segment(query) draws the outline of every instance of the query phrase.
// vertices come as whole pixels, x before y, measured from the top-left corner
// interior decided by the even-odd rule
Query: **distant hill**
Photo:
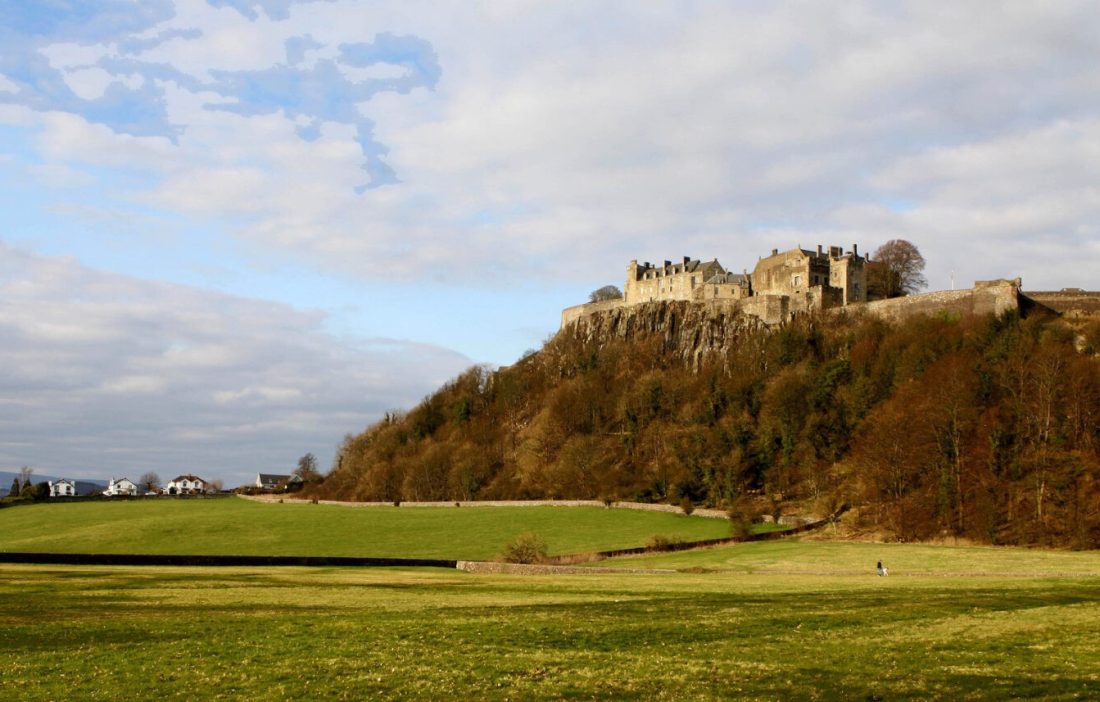
[[[744,316],[688,302],[662,302],[594,313],[567,325],[539,351],[498,372],[473,367],[405,413],[396,411],[341,446],[335,468],[313,492],[318,497],[355,500],[448,500],[534,498],[599,498],[695,504],[740,509],[747,501],[776,510],[793,501],[824,514],[841,502],[852,502],[858,528],[904,540],[959,536],[981,542],[1100,546],[1100,321],[1046,313],[1023,317],[1018,309],[995,315],[964,314],[952,308],[890,321],[859,314],[807,315],[769,329]]]
[[[96,491],[105,489],[110,482],[106,480],[74,479],[78,496],[91,494]],[[0,497],[6,496],[9,493],[13,480],[19,476],[19,472],[0,471]],[[54,481],[66,476],[60,476],[41,475],[36,472],[32,477],[33,482],[37,483],[44,481]]]

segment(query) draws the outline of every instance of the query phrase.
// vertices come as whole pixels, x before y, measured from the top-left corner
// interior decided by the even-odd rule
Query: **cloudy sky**
[[[733,271],[750,267],[771,248],[857,243],[867,252],[891,238],[909,238],[926,254],[930,287],[968,286],[976,279],[1022,276],[1025,289],[1100,288],[1100,13],[1093,2],[654,2],[174,0],[0,1],[0,471],[30,465],[42,473],[80,477],[191,472],[239,485],[259,471],[286,472],[309,450],[327,467],[337,443],[392,408],[406,407],[472,363],[508,364],[556,330],[559,311],[606,283],[621,285],[627,261],[714,256]]]

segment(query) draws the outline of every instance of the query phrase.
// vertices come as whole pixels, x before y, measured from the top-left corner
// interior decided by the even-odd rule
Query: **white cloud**
[[[64,164],[51,163],[53,164],[40,164],[29,166],[28,170],[33,177],[44,185],[51,187],[65,187],[69,188],[89,186],[95,182],[94,178],[87,174]]]
[[[158,174],[185,166],[176,157],[180,155],[167,138],[161,137],[138,137],[117,133],[103,125],[90,123],[82,117],[66,112],[53,111],[39,114],[38,121],[40,128],[37,140],[41,154],[51,161],[59,163],[72,162],[99,166],[137,169]]]
[[[259,212],[264,206],[267,179],[263,171],[255,168],[219,168],[213,169],[192,170],[165,180],[150,196],[151,201],[190,215],[215,214],[221,216],[229,214]]]
[[[360,430],[388,409],[408,406],[468,365],[467,359],[446,349],[396,340],[350,340],[333,337],[322,330],[323,315],[277,304],[98,272],[65,258],[34,256],[0,245],[0,326],[5,342],[0,348],[0,413],[5,437],[19,437],[19,442],[0,440],[0,466],[33,465],[49,473],[93,478],[152,469],[165,473],[190,470],[237,485],[257,471],[291,467],[305,451],[328,457],[345,432]]]

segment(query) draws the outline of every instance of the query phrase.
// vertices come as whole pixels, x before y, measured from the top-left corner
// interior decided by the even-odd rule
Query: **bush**
[[[683,543],[683,539],[679,537],[669,537],[661,535],[653,535],[647,540],[646,547],[653,550],[668,550],[675,546]]]
[[[733,502],[727,512],[731,527],[731,536],[737,538],[747,536],[751,533],[752,525],[760,518],[760,509],[749,497],[741,497]]]
[[[685,497],[681,500],[680,507],[683,512],[685,516],[689,516],[693,513],[695,509],[694,505],[690,499]]]
[[[506,545],[500,555],[501,560],[508,563],[527,564],[539,563],[545,560],[547,556],[547,547],[545,541],[537,534],[531,532],[522,534]]]

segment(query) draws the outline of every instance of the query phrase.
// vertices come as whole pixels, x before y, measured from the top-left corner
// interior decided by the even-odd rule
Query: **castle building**
[[[841,247],[830,246],[827,252],[819,244],[816,251],[798,248],[782,252],[773,248],[771,255],[759,260],[751,277],[752,295],[777,295],[796,296],[808,293],[815,297],[820,296],[822,307],[842,306],[867,300],[865,268],[866,259],[858,255],[858,245],[853,245],[851,252],[844,252]]]
[[[697,301],[732,300],[740,300],[751,296],[751,278],[747,273],[737,274],[727,272],[716,274],[704,282],[702,286],[695,288],[693,299]]]
[[[758,317],[768,323],[780,322],[800,313],[867,302],[866,268],[870,265],[870,260],[860,255],[855,244],[847,253],[840,246],[816,247],[816,251],[798,247],[785,251],[773,249],[770,255],[759,259],[751,274],[746,271],[740,274],[730,273],[715,259],[706,262],[686,256],[676,263],[666,260],[660,265],[632,260],[628,266],[622,299],[572,306],[562,311],[562,326],[595,310],[625,307],[651,302],[682,301],[735,304],[746,314]]]
[[[648,262],[639,266],[637,260],[632,260],[628,267],[624,290],[623,304],[628,305],[657,301],[696,299],[694,291],[716,275],[725,275],[725,271],[716,259],[705,263],[685,256],[680,264],[665,260],[663,266],[656,266]]]

